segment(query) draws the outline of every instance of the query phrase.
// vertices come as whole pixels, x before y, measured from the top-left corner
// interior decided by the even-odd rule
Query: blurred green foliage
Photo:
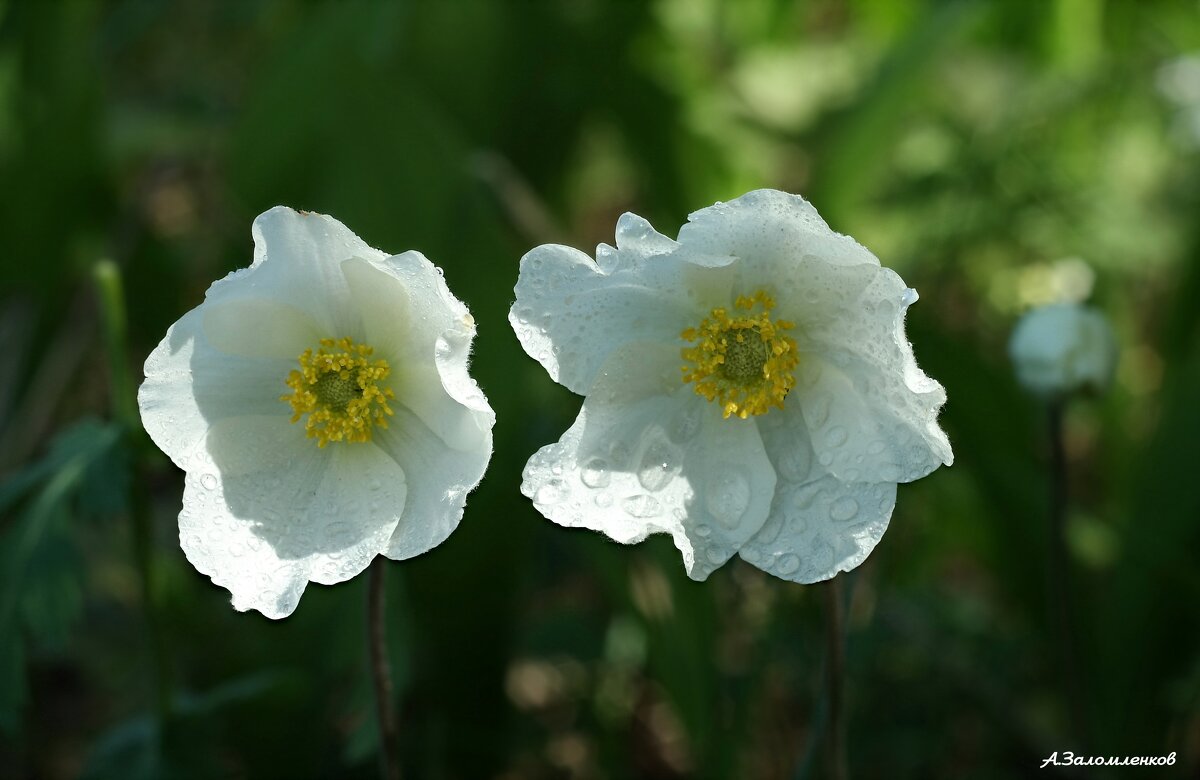
[[[848,643],[851,770],[855,777],[1023,777],[1054,751],[1179,756],[1169,775],[1200,772],[1200,493],[1194,473],[1200,458],[1200,221],[1200,64],[1200,7],[1192,0],[646,0],[350,2],[0,0],[0,777],[374,777],[375,742],[363,644],[364,578],[331,588],[311,586],[295,615],[280,623],[241,613],[183,559],[174,532],[183,481],[162,457],[129,477],[146,444],[115,424],[81,420],[112,415],[90,267],[111,257],[124,271],[135,382],[142,358],[213,280],[250,262],[252,217],[277,203],[333,214],[375,246],[394,252],[417,247],[437,262],[480,324],[473,369],[498,414],[495,458],[458,531],[437,550],[393,568],[389,606],[405,765],[411,778],[790,778],[820,773],[803,762],[819,720],[822,628],[815,589],[782,583],[735,560],[701,584],[689,582],[667,539],[629,549],[545,522],[516,491],[525,458],[566,429],[580,403],[524,356],[505,319],[519,256],[539,242],[609,242],[617,215],[632,209],[671,235],[690,211],[764,185],[806,194],[836,229],[856,236],[924,295],[907,326],[923,368],[945,385],[956,466],[902,489],[890,532],[856,576]],[[1089,295],[1115,321],[1123,354],[1113,391],[1070,409],[1071,539],[1086,735],[1073,738],[1049,609],[1044,411],[1016,389],[1003,349],[1014,317],[1030,304]],[[152,509],[154,585],[174,717],[159,721],[124,484]]]

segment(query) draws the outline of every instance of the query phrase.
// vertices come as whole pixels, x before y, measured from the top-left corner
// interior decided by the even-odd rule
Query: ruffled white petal
[[[253,262],[249,267],[235,271],[212,284],[206,293],[206,304],[230,303],[245,298],[271,301],[292,307],[304,313],[325,337],[339,338],[361,331],[361,322],[357,312],[348,302],[346,283],[341,271],[341,263],[353,257],[375,262],[384,258],[386,254],[368,245],[336,219],[322,214],[303,212],[280,206],[265,212],[256,219],[252,227],[255,246]]]
[[[250,358],[216,350],[208,340],[204,327],[205,309],[203,305],[187,314],[173,325],[146,361],[144,381],[138,395],[143,423],[154,442],[181,468],[186,469],[186,457],[201,443],[212,424],[228,417],[252,415],[276,416],[287,422],[291,410],[279,398],[288,391],[285,378],[296,365],[295,355],[290,359]]]
[[[546,517],[564,526],[598,529],[622,544],[640,541],[652,533],[671,533],[690,577],[702,580],[734,554],[764,523],[776,478],[753,420],[722,419],[719,410],[680,383],[675,350],[651,344],[626,345],[600,373],[575,422],[558,443],[543,448],[528,461],[521,489]],[[641,357],[640,366],[631,359],[632,353]]]
[[[879,265],[878,259],[850,237],[832,231],[812,206],[800,196],[772,190],[756,190],[727,203],[719,203],[691,214],[679,234],[679,242],[690,250],[710,255],[738,257],[746,261],[739,269],[741,286],[748,291],[768,287],[793,273],[796,263],[809,259],[836,265]]]
[[[905,311],[917,297],[892,270],[866,265],[848,267],[803,260],[779,285],[780,316],[797,323],[794,332],[801,359],[797,371],[798,384],[787,400],[788,407],[801,406],[815,434],[814,445],[824,464],[841,479],[904,482],[924,476],[939,465],[953,463],[952,449],[936,418],[946,398],[944,389],[920,370],[904,331]]]
[[[733,278],[732,257],[712,257],[677,245],[634,214],[625,214],[618,223],[617,248],[600,245],[596,261],[574,249],[553,244],[537,247],[522,258],[515,301],[508,318],[527,353],[540,362],[554,379],[576,393],[586,394],[600,369],[619,346],[635,342],[678,343],[682,330],[696,324],[714,305],[725,305]]]
[[[937,411],[945,400],[944,390],[935,382],[921,390],[906,384],[903,378],[881,370],[879,366],[847,359],[840,365],[824,356],[812,354],[804,356],[798,385],[787,399],[788,406],[798,406],[805,418],[819,463],[837,478],[848,481],[909,482],[926,475],[943,463],[950,464],[953,458],[949,443],[936,421]]]
[[[273,619],[290,615],[309,580],[330,585],[356,576],[388,543],[406,504],[406,474],[394,460],[373,444],[317,449],[300,428],[276,416],[227,418],[212,425],[203,443],[188,459],[183,508],[179,518],[181,544],[191,564],[232,593],[235,609],[254,609]]]
[[[255,244],[254,261],[250,268],[230,276],[246,275],[244,281],[227,294],[270,297],[300,308],[316,320],[328,337],[336,338],[357,332],[361,326],[357,310],[349,304],[345,278],[341,271],[341,264],[350,257],[379,262],[387,257],[386,253],[370,247],[338,220],[326,215],[298,211],[285,207],[276,207],[259,216],[251,227]],[[208,293],[209,298],[226,293],[225,282],[218,282]]]
[[[419,252],[408,252],[373,263],[356,259],[343,263],[343,271],[353,304],[362,316],[364,339],[392,364],[391,386],[396,396],[396,404],[406,407],[454,449],[491,451],[490,432],[496,418],[481,390],[468,373],[470,349],[475,332],[475,323],[465,306],[451,294],[440,271]]]
[[[776,470],[778,481],[769,516],[763,527],[738,551],[742,558],[765,571],[792,582],[811,583],[827,579],[843,571],[849,571],[864,561],[886,531],[896,500],[896,484],[843,481],[831,475],[818,459],[811,442],[804,416],[794,407],[778,412],[773,411],[759,423],[766,449]]]
[[[399,464],[408,478],[408,491],[404,514],[384,550],[384,554],[395,560],[402,560],[419,555],[438,545],[454,531],[462,518],[468,493],[478,485],[487,467],[491,454],[491,431],[487,429],[485,441],[468,449],[454,449],[443,438],[429,429],[420,418],[401,407],[387,429],[377,433],[375,438],[379,446]]]

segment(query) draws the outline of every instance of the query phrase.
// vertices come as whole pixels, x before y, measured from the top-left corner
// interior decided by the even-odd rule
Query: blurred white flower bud
[[[1014,363],[1019,381],[1027,390],[1044,395],[1065,395],[1083,390],[1102,391],[1111,383],[1116,361],[1116,344],[1112,329],[1105,317],[1096,310],[1076,304],[1063,303],[1038,307],[1025,314],[1014,329],[1009,345],[1009,353]]]

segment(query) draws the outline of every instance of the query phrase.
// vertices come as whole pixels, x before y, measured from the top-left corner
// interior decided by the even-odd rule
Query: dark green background
[[[365,577],[331,588],[311,585],[294,615],[280,623],[231,610],[227,596],[188,566],[175,539],[182,475],[112,420],[107,363],[90,267],[108,257],[123,269],[130,315],[129,374],[136,385],[144,356],[215,279],[251,260],[251,220],[276,203],[333,214],[372,245],[394,253],[416,247],[438,263],[479,324],[473,370],[498,414],[495,457],[457,532],[431,554],[391,567],[389,607],[405,767],[409,778],[784,778],[820,776],[820,761],[805,764],[820,706],[823,641],[819,589],[779,581],[735,560],[700,585],[689,581],[668,539],[627,548],[546,522],[516,490],[525,458],[566,429],[580,404],[523,354],[505,319],[520,255],[549,240],[588,249],[611,238],[617,215],[631,209],[673,236],[688,212],[765,185],[805,194],[836,230],[853,234],[922,293],[907,322],[920,365],[948,388],[944,419],[958,462],[900,490],[891,530],[855,577],[848,641],[849,758],[855,778],[1025,778],[1055,750],[1119,756],[1178,755],[1171,770],[1118,770],[1110,776],[1195,776],[1200,770],[1200,487],[1200,223],[1198,215],[1200,76],[1179,79],[1178,57],[1200,50],[1198,3],[1079,0],[946,2],[727,0],[299,3],[0,0],[0,777],[374,777],[376,740],[363,650]],[[1004,348],[1015,317],[1028,306],[1084,289],[1094,280],[1092,301],[1112,318],[1123,353],[1111,392],[1073,404],[1066,419],[1071,496],[1068,528],[1087,734],[1072,738],[1047,597],[1048,528],[1045,411],[1016,388]],[[130,528],[131,496],[152,508],[153,601],[164,640],[174,717],[156,721],[154,675]]]

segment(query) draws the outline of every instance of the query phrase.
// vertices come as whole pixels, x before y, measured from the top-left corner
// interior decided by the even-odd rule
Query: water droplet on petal
[[[722,548],[716,547],[710,547],[706,552],[706,557],[711,564],[718,565],[723,564],[727,559],[725,552]]]
[[[749,505],[751,497],[750,483],[739,467],[726,466],[719,476],[708,485],[706,491],[706,500],[709,511],[720,524],[731,529],[736,527],[742,519]]]
[[[651,496],[646,494],[634,495],[623,500],[622,505],[623,509],[630,515],[637,518],[647,518],[657,516],[661,510],[661,505],[658,500]]]
[[[789,575],[797,571],[801,562],[796,554],[786,554],[778,559],[775,566],[775,570],[780,574]]]
[[[694,532],[697,537],[703,538],[707,538],[712,534],[712,529],[706,525],[702,524],[695,527]]]
[[[205,473],[200,477],[200,482],[203,487],[208,490],[212,490],[216,488],[218,483],[216,476],[210,473]]]
[[[600,492],[595,497],[594,502],[598,508],[609,508],[613,503],[613,498],[608,492]]]
[[[609,464],[602,458],[592,458],[582,468],[580,474],[581,481],[587,486],[591,488],[602,488],[607,486],[611,480],[611,475],[609,469]]]
[[[653,438],[643,452],[641,463],[637,472],[637,477],[642,486],[648,491],[655,492],[667,486],[680,470],[679,453],[660,430],[651,434]]]
[[[843,496],[835,501],[830,507],[830,514],[831,518],[837,521],[844,522],[850,520],[856,516],[859,510],[858,502],[853,498],[849,496]]]
[[[847,441],[848,437],[847,430],[842,426],[832,426],[825,434],[826,444],[831,447],[840,447]]]
[[[828,395],[817,395],[811,402],[809,408],[807,417],[808,421],[813,428],[820,428],[828,420],[832,401]]]

